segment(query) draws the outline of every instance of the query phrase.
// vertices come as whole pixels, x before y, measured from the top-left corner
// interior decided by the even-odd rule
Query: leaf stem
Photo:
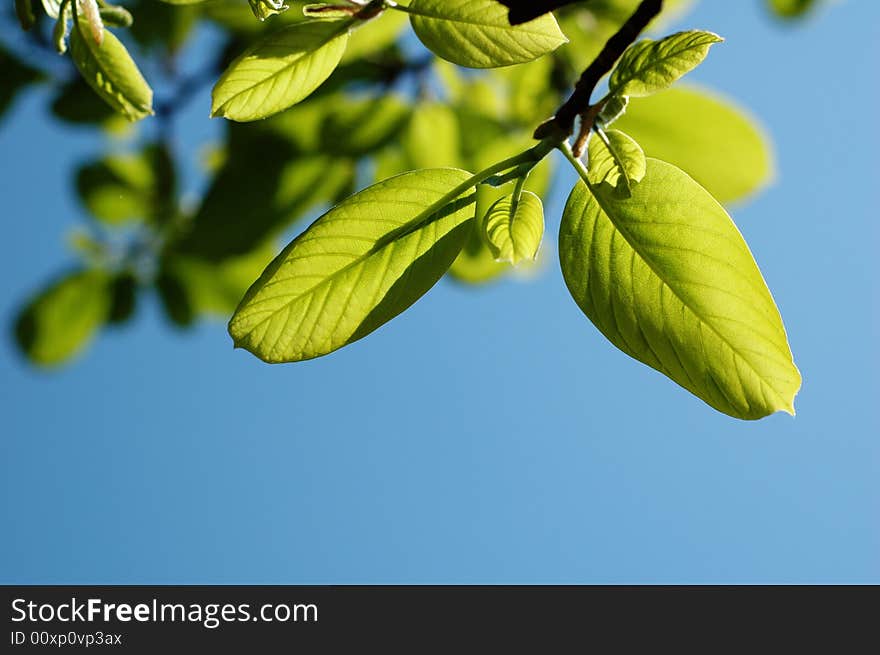
[[[544,138],[554,134],[559,135],[565,138],[571,134],[574,128],[574,121],[579,115],[584,117],[585,123],[592,107],[590,101],[595,87],[604,75],[610,72],[616,61],[655,17],[663,10],[663,0],[642,0],[638,7],[619,30],[608,40],[599,54],[583,72],[578,81],[572,94],[559,108],[553,117],[539,126],[535,133],[535,138]],[[590,128],[594,115],[589,118],[590,124],[581,130],[581,138]]]
[[[564,155],[587,186],[592,189],[592,183],[590,182],[588,170],[581,160],[575,156],[567,139],[558,145],[557,148]]]

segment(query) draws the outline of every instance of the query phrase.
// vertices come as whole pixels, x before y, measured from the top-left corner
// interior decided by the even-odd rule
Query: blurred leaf
[[[771,148],[762,131],[749,116],[731,102],[691,87],[677,87],[647,98],[632,100],[626,114],[615,125],[633,137],[642,147],[646,155],[667,161],[683,169],[722,202],[731,202],[742,199],[766,186],[772,178],[774,166]]]
[[[456,115],[447,105],[435,102],[426,102],[416,106],[402,139],[403,147],[410,165],[414,168],[425,168],[445,166],[457,167],[461,164],[460,136]]]
[[[273,115],[305,99],[327,79],[339,63],[347,43],[350,21],[305,21],[268,34],[250,47],[227,68],[213,89],[211,115],[238,121],[252,121]]]
[[[609,92],[618,96],[641,97],[654,94],[667,88],[683,76],[698,66],[706,57],[711,46],[724,40],[714,33],[696,30],[677,33],[656,41],[644,39],[630,46],[620,58],[609,79]]]
[[[160,226],[175,216],[176,175],[170,155],[163,145],[146,146],[141,153],[122,155],[113,155],[80,167],[76,175],[76,186],[80,200],[95,218],[110,225],[114,225],[137,219],[146,219]]]
[[[634,187],[631,198],[621,198],[605,185],[589,188],[579,181],[568,200],[560,227],[559,252],[563,274],[571,294],[584,313],[617,348],[667,376],[717,410],[740,419],[757,419],[781,410],[794,414],[793,402],[802,380],[795,366],[779,312],[745,241],[721,205],[691,178],[671,164],[649,158],[645,178]]]
[[[328,155],[298,155],[291,145],[269,132],[243,128],[234,131],[226,163],[214,179],[193,221],[190,231],[176,247],[179,252],[216,262],[232,256],[241,256],[273,236],[277,236],[292,223],[318,204],[334,200],[342,191],[349,188],[354,172],[352,161]]]
[[[77,124],[98,124],[103,123],[119,115],[106,103],[99,98],[82,78],[78,76],[60,88],[52,101],[51,110],[55,117],[65,122]]]
[[[817,4],[816,0],[768,0],[768,4],[773,13],[781,18],[790,19],[800,18],[805,15],[814,8]]]
[[[134,314],[136,303],[137,280],[131,272],[124,272],[116,275],[110,283],[110,307],[107,319],[108,324],[121,324],[128,321]]]
[[[488,246],[496,261],[510,262],[515,267],[523,261],[535,261],[544,233],[544,217],[543,206],[539,197],[531,192],[525,191],[518,199],[511,195],[503,197],[494,203],[487,213],[484,222]]]
[[[241,256],[228,258],[218,263],[181,255],[174,255],[164,264],[181,283],[189,300],[189,304],[196,314],[218,316],[229,318],[247,290],[278,252],[274,244],[270,241]]]
[[[325,116],[321,131],[323,148],[328,154],[335,155],[364,156],[385,145],[405,127],[409,118],[410,108],[400,97],[393,95],[384,95],[377,97],[346,98],[343,102],[335,104]]]
[[[40,72],[23,63],[6,50],[0,44],[0,69],[2,73],[0,77],[0,116],[5,113],[17,94],[31,84],[41,80],[43,76]]]
[[[175,272],[163,266],[158,273],[155,284],[165,315],[171,323],[178,327],[187,327],[195,321],[195,310],[183,282]]]
[[[567,41],[553,16],[548,14],[522,25],[511,26],[504,6],[493,0],[412,0],[408,11],[414,31],[425,46],[447,61],[470,68],[491,68],[528,62],[553,51]]]
[[[472,195],[449,202],[448,195],[469,178],[468,172],[452,169],[433,169],[407,173],[379,183],[348,198],[319,219],[280,254],[246,294],[228,327],[237,347],[243,347],[267,362],[299,361],[324,355],[362,338],[409,307],[435,284],[461,250],[470,228]]]
[[[107,275],[100,270],[73,272],[54,283],[29,302],[21,311],[16,322],[15,330],[17,342],[21,350],[33,363],[44,366],[53,366],[61,364],[81,351],[90,341],[106,319],[110,304],[110,297]]]
[[[70,37],[71,57],[85,80],[109,105],[132,121],[139,120],[152,114],[152,91],[123,45],[109,30],[105,30],[102,45],[98,46],[89,35],[90,26],[80,17],[74,24]]]

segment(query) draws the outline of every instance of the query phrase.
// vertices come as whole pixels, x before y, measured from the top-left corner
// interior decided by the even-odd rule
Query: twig
[[[633,43],[652,20],[661,12],[663,5],[662,0],[643,0],[635,11],[619,30],[608,40],[599,54],[581,75],[572,94],[557,111],[554,117],[539,126],[534,135],[535,139],[542,139],[557,133],[566,137],[573,132],[575,118],[582,116],[582,127],[576,143],[583,145],[596,116],[601,110],[601,102],[591,106],[590,99],[596,86],[603,76],[609,72],[626,49]],[[580,154],[576,147],[576,154]]]

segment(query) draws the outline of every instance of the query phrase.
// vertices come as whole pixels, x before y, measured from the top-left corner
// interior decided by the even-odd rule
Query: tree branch
[[[571,96],[557,111],[554,117],[539,126],[534,135],[536,139],[542,139],[556,133],[561,133],[567,136],[573,132],[575,118],[580,115],[584,120],[578,141],[586,140],[582,136],[588,133],[596,116],[601,109],[601,104],[591,105],[590,100],[595,87],[604,75],[611,71],[615,63],[653,19],[661,12],[663,5],[662,0],[642,0],[639,6],[619,30],[607,42],[599,54],[581,75]]]

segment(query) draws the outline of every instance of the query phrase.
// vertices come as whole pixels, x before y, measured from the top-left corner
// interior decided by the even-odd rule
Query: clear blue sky
[[[555,261],[537,281],[507,281],[479,292],[442,282],[410,311],[362,342],[324,359],[272,368],[231,346],[222,323],[207,323],[185,334],[168,329],[153,302],[143,305],[132,327],[103,335],[83,359],[59,373],[43,374],[24,365],[8,337],[0,342],[2,390],[0,583],[663,583],[880,582],[880,431],[878,427],[877,159],[880,3],[852,0],[835,4],[802,26],[783,28],[766,17],[758,1],[726,3],[705,0],[680,25],[714,30],[728,38],[692,78],[738,99],[763,121],[776,145],[779,172],[774,186],[734,213],[780,305],[804,381],[795,419],[781,414],[757,423],[730,420],[609,346],[569,299]],[[62,235],[84,219],[71,190],[69,168],[102,147],[90,133],[64,129],[46,120],[46,90],[23,97],[0,126],[4,238],[0,243],[0,316],[7,327],[18,303],[69,259]],[[206,93],[194,102],[184,121],[187,147],[195,148],[212,135]],[[549,229],[555,234],[564,195],[548,203]]]

